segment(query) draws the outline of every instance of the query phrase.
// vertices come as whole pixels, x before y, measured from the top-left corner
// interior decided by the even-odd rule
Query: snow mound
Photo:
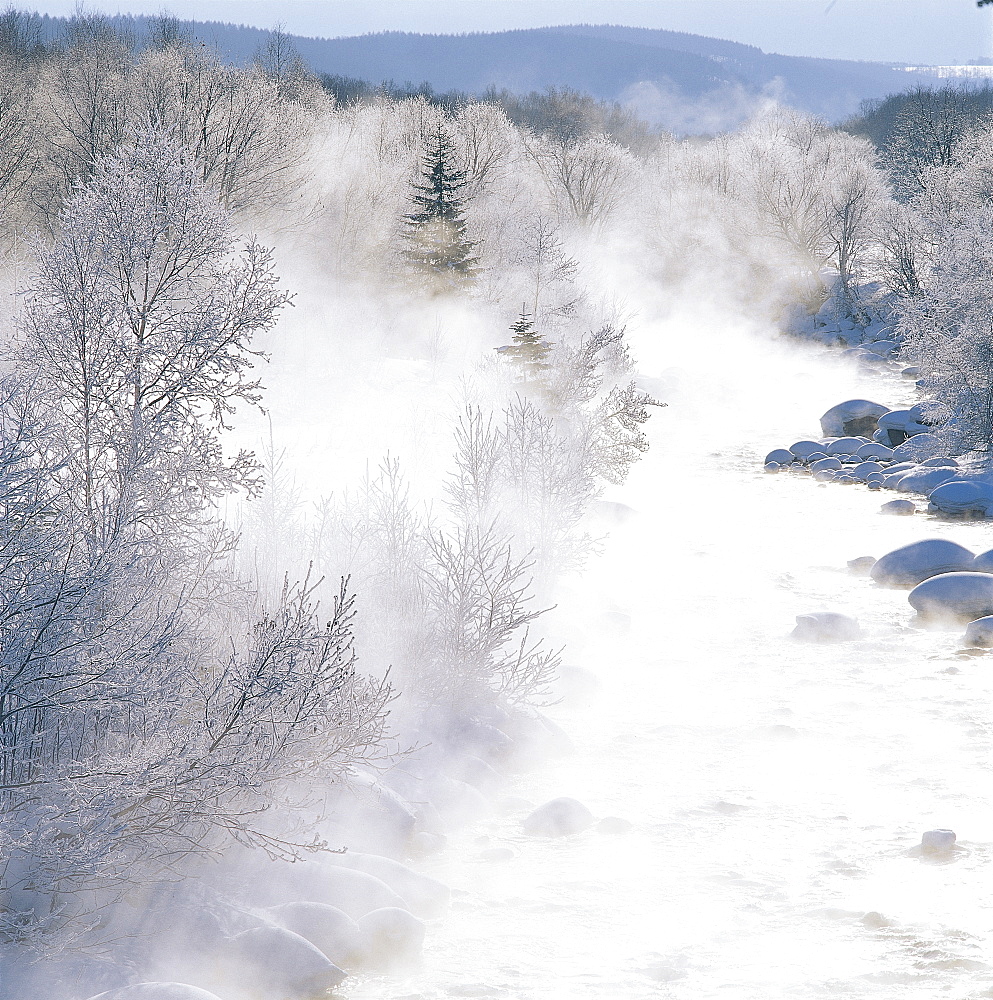
[[[971,621],[965,632],[964,642],[967,647],[980,647],[984,648],[993,647],[993,616],[988,616]]]
[[[90,998],[90,1000],[220,1000],[216,995],[205,990],[190,985],[172,982],[147,982],[105,992]]]
[[[919,468],[915,471],[910,471],[903,476],[897,484],[898,491],[917,493],[927,496],[936,488],[944,483],[956,478],[957,470],[945,468]]]
[[[950,514],[985,514],[993,502],[993,489],[988,484],[967,480],[951,480],[935,488],[929,496],[930,505],[932,510]]]
[[[825,643],[849,641],[860,638],[862,633],[858,622],[855,618],[834,612],[820,612],[796,616],[797,624],[791,635],[795,639],[810,642]]]
[[[534,836],[559,837],[581,832],[593,824],[594,818],[589,809],[575,798],[561,797],[550,801],[537,808],[523,820],[524,833]]]
[[[871,436],[876,430],[879,417],[888,412],[889,408],[873,401],[861,399],[854,399],[840,403],[826,411],[819,420],[824,435],[838,437]]]
[[[962,546],[947,539],[927,539],[898,548],[882,556],[875,564],[870,572],[871,578],[879,584],[892,587],[905,587],[914,586],[929,578],[944,574],[971,569],[975,554]]]
[[[976,620],[993,614],[993,574],[969,572],[952,572],[932,577],[919,584],[908,594],[908,600],[913,608],[923,617]]]

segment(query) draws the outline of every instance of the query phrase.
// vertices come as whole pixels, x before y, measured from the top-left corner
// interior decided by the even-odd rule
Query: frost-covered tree
[[[478,272],[479,259],[475,252],[480,243],[469,238],[465,214],[467,179],[465,171],[456,164],[454,144],[444,128],[439,125],[428,137],[420,172],[420,178],[413,186],[414,211],[404,216],[403,245],[404,257],[417,273],[438,278],[446,285],[455,287],[471,283]]]
[[[255,464],[247,454],[225,460],[219,436],[236,404],[257,403],[259,386],[250,373],[253,335],[271,326],[288,297],[278,287],[268,253],[253,243],[238,249],[225,214],[198,183],[173,138],[152,131],[142,143],[96,163],[92,182],[68,203],[55,243],[38,247],[21,330],[0,394],[0,781],[0,936],[27,945],[56,941],[73,926],[94,947],[108,946],[94,928],[94,914],[134,885],[178,875],[187,857],[221,851],[229,840],[292,852],[293,823],[260,821],[260,815],[288,795],[294,778],[342,781],[355,762],[378,755],[389,688],[358,675],[352,645],[352,598],[343,584],[321,614],[309,582],[287,586],[269,602],[255,601],[220,571],[234,540],[219,524],[214,504],[230,491],[252,485]]]
[[[165,538],[180,538],[200,522],[202,511],[224,494],[251,484],[255,464],[247,453],[224,459],[217,434],[239,403],[256,404],[260,400],[252,337],[271,327],[289,297],[278,288],[270,252],[253,242],[238,251],[225,213],[196,180],[180,146],[170,135],[151,131],[137,144],[99,162],[92,182],[67,205],[55,244],[39,247],[38,271],[29,286],[18,361],[24,372],[32,372],[36,390],[61,412],[60,444],[72,478],[72,500],[87,528],[87,543],[99,552],[119,543],[146,549]]]
[[[539,215],[525,224],[522,232],[521,245],[516,259],[525,271],[527,283],[530,311],[535,318],[561,319],[572,314],[578,305],[581,297],[577,292],[575,285],[579,262],[566,253],[557,229],[551,222]]]

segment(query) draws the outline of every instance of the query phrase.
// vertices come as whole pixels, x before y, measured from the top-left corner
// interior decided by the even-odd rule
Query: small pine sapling
[[[535,328],[532,318],[524,306],[518,319],[510,328],[514,332],[513,343],[498,349],[502,355],[510,360],[517,368],[524,383],[542,383],[545,375],[553,366],[547,361],[553,345],[542,337]]]

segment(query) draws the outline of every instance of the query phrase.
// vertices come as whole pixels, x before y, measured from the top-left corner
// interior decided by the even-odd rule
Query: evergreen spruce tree
[[[535,328],[532,317],[524,307],[519,318],[510,328],[515,333],[512,344],[499,349],[502,355],[510,359],[520,370],[524,382],[541,382],[546,371],[550,370],[551,366],[547,361],[552,345],[541,337]]]
[[[420,183],[414,183],[413,201],[417,210],[404,216],[404,256],[419,273],[437,275],[447,283],[461,285],[471,282],[478,272],[479,258],[473,254],[479,243],[468,238],[464,213],[466,199],[463,194],[467,185],[466,172],[456,167],[453,143],[440,126],[429,138],[422,162]]]

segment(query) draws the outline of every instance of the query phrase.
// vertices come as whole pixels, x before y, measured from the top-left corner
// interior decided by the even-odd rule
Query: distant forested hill
[[[379,83],[389,81],[400,86],[428,83],[437,91],[457,90],[476,95],[492,87],[520,94],[552,87],[569,87],[605,101],[635,101],[640,113],[656,117],[661,124],[693,132],[694,115],[678,105],[706,101],[713,107],[747,108],[749,100],[766,95],[835,121],[856,113],[862,101],[877,98],[929,81],[886,64],[772,55],[753,46],[677,32],[604,25],[579,25],[479,34],[431,35],[391,32],[339,38],[291,37],[298,51],[314,71]],[[248,62],[270,34],[262,29],[212,22],[184,22],[184,30],[238,64]],[[137,17],[112,18],[119,30],[131,31],[139,45],[152,19]],[[45,35],[58,35],[61,19],[44,17]]]

